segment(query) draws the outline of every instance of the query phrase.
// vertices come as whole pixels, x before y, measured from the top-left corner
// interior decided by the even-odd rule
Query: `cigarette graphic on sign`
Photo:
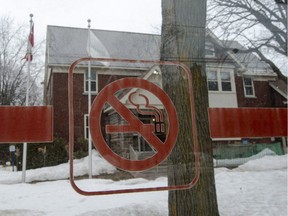
[[[164,119],[162,111],[157,108],[157,107],[150,105],[148,97],[147,97],[144,95],[139,93],[138,96],[139,97],[143,97],[145,101],[145,108],[149,109],[148,111],[144,111],[140,109],[140,104],[133,102],[133,96],[137,96],[137,92],[135,91],[130,94],[128,99],[131,104],[135,106],[138,113],[142,115],[147,115],[154,116],[155,118],[155,131],[158,132],[165,132]]]

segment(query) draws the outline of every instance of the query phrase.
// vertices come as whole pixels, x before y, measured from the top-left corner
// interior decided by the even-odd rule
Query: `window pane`
[[[86,130],[85,138],[88,139],[89,137],[89,128],[84,129]]]
[[[95,71],[91,71],[91,80],[96,80],[96,78],[97,72]],[[87,81],[88,77],[88,71],[89,70],[85,71],[85,78]]]
[[[221,80],[230,81],[230,73],[228,72],[223,72],[219,73],[221,74]]]
[[[97,88],[96,89],[97,85],[97,72],[95,71],[91,71],[91,75],[90,79],[91,85],[91,92],[96,92]],[[85,91],[87,92],[89,90],[88,87],[89,79],[88,75],[88,71],[85,71]]]
[[[247,86],[251,86],[252,85],[252,81],[251,78],[244,78],[245,87],[247,84]]]
[[[208,81],[208,89],[212,91],[218,91],[218,82],[216,81]]]
[[[232,91],[231,84],[230,82],[222,82],[222,91]]]
[[[84,116],[84,135],[85,139],[88,139],[89,133],[89,117],[86,113]]]
[[[85,123],[86,125],[84,126],[88,127],[89,126],[88,119],[88,115],[85,115]]]
[[[96,72],[95,71],[91,71],[91,80],[97,81],[96,80]]]
[[[217,72],[215,71],[209,71],[207,74],[207,79],[210,80],[217,80]]]
[[[85,91],[88,91],[88,81],[86,81],[85,84]]]
[[[246,93],[246,95],[254,95],[253,90],[253,88],[251,87],[245,87]]]
[[[245,95],[249,96],[253,96],[254,95],[253,82],[252,78],[248,77],[244,77],[243,80],[244,78],[244,85],[245,91]]]
[[[91,82],[91,91],[94,92],[96,91],[96,82],[94,81],[95,82]]]

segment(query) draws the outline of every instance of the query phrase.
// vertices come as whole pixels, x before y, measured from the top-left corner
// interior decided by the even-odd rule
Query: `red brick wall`
[[[274,107],[280,107],[287,108],[287,104],[284,104],[285,100],[286,101],[288,100],[282,96],[271,87],[272,92],[273,104]]]
[[[54,118],[54,136],[58,137],[62,137],[64,139],[68,142],[69,135],[68,124],[68,74],[60,73],[54,73],[53,76],[52,80],[53,84],[53,96]]]
[[[68,144],[69,138],[69,126],[68,103],[68,73],[54,73],[52,78],[53,86],[53,95],[54,117],[54,135],[57,137],[62,137]],[[75,144],[75,148],[77,148],[77,139],[81,139],[84,138],[84,115],[88,113],[88,95],[84,93],[84,80],[83,74],[73,74],[74,96],[74,122]],[[114,75],[98,75],[99,85],[99,91],[106,85],[111,82],[118,79],[125,77],[126,76]],[[93,102],[95,95],[91,97]]]

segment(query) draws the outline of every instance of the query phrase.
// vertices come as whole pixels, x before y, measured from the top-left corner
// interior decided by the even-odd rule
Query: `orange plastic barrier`
[[[14,143],[27,142],[31,143],[48,142],[53,142],[53,106],[0,106],[0,143]]]
[[[288,109],[284,108],[209,108],[210,134],[212,138],[237,138],[267,137],[287,137],[287,111]]]

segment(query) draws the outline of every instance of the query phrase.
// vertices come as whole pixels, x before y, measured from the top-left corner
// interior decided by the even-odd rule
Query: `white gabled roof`
[[[109,53],[111,58],[123,59],[146,60],[160,60],[161,35],[137,33],[114,31],[90,29],[98,38],[105,47]],[[76,60],[83,57],[87,57],[86,47],[87,43],[88,29],[56,26],[48,26],[47,29],[46,65],[57,65],[68,66]],[[224,50],[238,67],[248,75],[275,76],[275,74],[267,64],[259,59],[254,53],[242,53],[241,52],[235,53],[227,51],[234,49],[245,50],[245,48],[235,41],[221,41],[207,28],[207,40],[211,40],[215,43]],[[129,63],[119,63],[116,66],[113,62],[110,66],[127,67]],[[147,70],[147,65],[144,65],[138,62],[137,68],[146,67]],[[98,66],[102,66],[100,62]]]
[[[124,59],[147,60],[160,60],[160,47],[161,35],[145,34],[115,31],[101,30],[92,29],[91,30],[106,48],[111,58]],[[54,26],[47,26],[47,32],[46,63],[48,65],[65,65],[69,66],[71,63],[80,58],[87,57],[87,53],[86,49],[87,45],[88,29]],[[125,67],[125,63],[120,63],[123,65],[117,65]],[[140,68],[141,64],[139,64]]]

